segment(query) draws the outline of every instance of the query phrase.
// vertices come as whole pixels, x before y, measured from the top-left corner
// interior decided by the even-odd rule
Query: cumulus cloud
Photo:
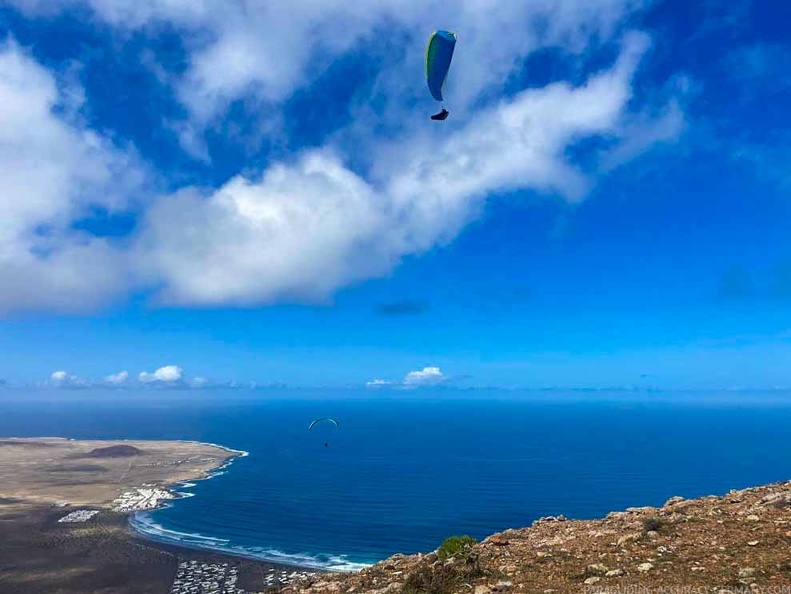
[[[182,378],[183,372],[181,367],[174,365],[168,365],[159,368],[152,372],[141,372],[138,377],[140,382],[146,384],[150,384],[155,382],[159,382],[169,384],[180,382]]]
[[[105,138],[82,127],[58,109],[74,95],[58,87],[58,80],[12,41],[0,43],[0,171],[0,258],[0,313],[17,308],[47,307],[56,309],[85,310],[123,292],[128,284],[123,268],[123,256],[106,241],[74,230],[70,225],[95,206],[113,210],[121,206],[135,182],[133,159],[117,149]]]
[[[421,370],[412,371],[406,374],[403,381],[403,384],[410,387],[429,386],[441,384],[447,380],[447,376],[443,373],[439,367],[433,366],[425,367]]]
[[[273,164],[260,178],[235,177],[218,190],[206,196],[194,189],[159,199],[149,210],[142,233],[137,261],[148,263],[146,273],[159,281],[160,297],[167,302],[202,304],[234,303],[239,304],[326,300],[339,288],[388,273],[405,255],[418,254],[454,238],[465,225],[479,213],[487,193],[506,190],[529,189],[560,194],[573,201],[581,198],[592,182],[566,159],[566,149],[579,139],[616,130],[631,97],[630,80],[648,42],[644,36],[635,34],[626,38],[621,55],[612,68],[597,75],[578,88],[561,82],[539,89],[529,89],[480,113],[475,120],[443,137],[421,136],[393,145],[370,181],[353,172],[338,153],[329,149],[304,151],[294,162]]]
[[[681,109],[670,107],[665,114],[635,116],[631,105],[633,76],[650,42],[644,34],[625,34],[617,60],[576,86],[562,81],[503,97],[503,84],[536,49],[559,46],[569,56],[586,51],[590,40],[611,41],[626,17],[643,4],[635,0],[544,0],[504,3],[494,12],[486,3],[395,0],[374,3],[304,0],[263,5],[252,11],[245,1],[185,0],[70,0],[60,3],[20,0],[13,3],[29,15],[50,15],[67,7],[88,6],[95,18],[121,31],[149,32],[165,24],[184,37],[189,54],[186,70],[157,75],[164,84],[171,85],[189,113],[189,121],[172,124],[198,154],[200,130],[225,114],[236,100],[252,100],[278,108],[297,90],[307,88],[335,60],[385,27],[394,32],[387,44],[367,46],[387,61],[371,92],[383,102],[380,114],[359,107],[357,121],[321,146],[300,150],[257,173],[241,172],[217,188],[188,187],[146,200],[136,233],[121,248],[95,236],[74,231],[71,224],[92,206],[123,210],[143,178],[135,160],[77,120],[56,113],[55,106],[64,99],[54,76],[12,43],[0,47],[0,147],[0,169],[10,172],[0,183],[0,311],[21,307],[90,308],[131,290],[151,289],[159,302],[206,306],[328,301],[338,289],[390,273],[403,257],[420,254],[450,241],[482,211],[489,193],[529,189],[578,202],[595,182],[598,171],[586,171],[569,159],[569,149],[585,139],[605,137],[615,144],[601,168],[609,169],[672,137],[680,127]],[[420,100],[429,109],[420,67],[425,39],[439,13],[464,41],[453,63],[454,115],[441,136],[416,118],[402,116]],[[140,374],[140,382],[181,380],[180,368],[177,379],[158,379],[157,372]]]
[[[69,374],[65,371],[56,371],[51,374],[51,380],[54,382],[61,382],[65,381],[69,378]]]
[[[125,383],[129,376],[128,372],[124,370],[118,373],[109,375],[104,378],[104,381],[110,384],[115,385],[120,385]]]
[[[50,375],[50,385],[57,387],[84,387],[89,384],[84,380],[75,375],[69,374],[68,372],[61,370],[57,370]]]

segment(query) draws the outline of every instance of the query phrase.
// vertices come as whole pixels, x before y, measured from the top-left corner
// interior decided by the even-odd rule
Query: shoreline
[[[313,562],[310,553],[282,553],[271,548],[269,553],[259,553],[243,547],[228,547],[190,542],[177,537],[169,537],[161,533],[174,533],[158,524],[154,524],[156,531],[146,530],[140,526],[145,523],[143,519],[152,513],[175,505],[178,500],[198,496],[194,493],[179,491],[179,488],[191,489],[199,482],[222,476],[227,469],[238,459],[249,457],[251,452],[244,450],[239,450],[219,444],[194,440],[166,440],[182,443],[215,447],[230,454],[220,466],[206,472],[205,476],[162,486],[173,497],[162,501],[156,508],[125,512],[130,533],[147,541],[161,545],[239,558],[269,564],[278,567],[310,572],[355,573],[375,564],[348,561],[341,556],[333,557],[337,562]],[[183,535],[192,536],[206,541],[213,540],[229,542],[224,539],[196,534]],[[117,440],[121,441],[157,441],[155,440]],[[301,556],[305,561],[294,560]]]
[[[84,439],[61,436],[6,437],[10,440],[29,441],[45,440],[87,444],[112,442],[116,444],[133,443],[144,449],[146,443],[155,444],[181,444],[217,450],[215,465],[201,470],[202,476],[194,476],[181,480],[157,480],[153,486],[128,485],[117,493],[118,498],[112,502],[85,504],[77,506],[84,509],[97,509],[103,512],[122,515],[128,536],[160,546],[212,555],[242,559],[280,568],[315,573],[333,572],[344,573],[354,573],[372,565],[372,563],[360,563],[348,560],[344,556],[328,554],[312,554],[305,552],[285,553],[272,546],[227,546],[229,541],[220,537],[205,536],[198,533],[183,534],[160,525],[152,519],[153,512],[171,507],[179,500],[197,496],[190,489],[198,486],[198,482],[222,476],[237,459],[249,457],[251,452],[216,443],[185,439],[138,439],[130,438],[116,439],[98,438]],[[153,501],[149,498],[145,507],[118,509],[118,501],[128,494],[132,495],[147,489],[154,489],[158,492]]]
[[[270,548],[268,553],[261,553],[242,547],[229,547],[185,541],[177,536],[169,538],[166,533],[176,533],[152,521],[146,525],[153,526],[155,530],[147,530],[142,527],[151,513],[176,505],[177,500],[198,496],[194,493],[178,491],[178,487],[191,488],[197,486],[198,481],[203,481],[218,477],[238,458],[248,457],[250,453],[243,450],[236,450],[219,444],[189,440],[178,440],[184,443],[213,446],[232,453],[223,464],[208,472],[206,476],[166,486],[166,490],[172,495],[172,499],[162,501],[161,505],[149,510],[141,510],[126,513],[128,517],[127,523],[131,533],[150,542],[173,547],[241,558],[291,569],[325,573],[354,573],[374,565],[374,563],[361,563],[347,560],[341,556],[336,556],[337,562],[312,562],[309,553],[295,554],[282,553]],[[229,541],[225,539],[197,534],[182,534],[205,541]],[[305,561],[294,560],[301,556]]]

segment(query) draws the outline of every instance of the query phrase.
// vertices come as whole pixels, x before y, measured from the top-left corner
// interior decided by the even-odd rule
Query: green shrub
[[[468,553],[472,546],[476,544],[476,539],[468,535],[461,536],[452,536],[446,539],[441,545],[437,551],[438,559],[444,561],[450,557],[454,557],[462,559],[466,559]]]

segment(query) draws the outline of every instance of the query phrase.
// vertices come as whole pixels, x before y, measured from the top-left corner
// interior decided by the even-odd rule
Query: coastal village
[[[169,594],[264,594],[248,591],[237,587],[238,577],[238,567],[224,563],[210,563],[191,560],[179,562],[178,570]],[[305,580],[314,578],[317,574],[311,572],[278,570],[271,568],[263,579],[265,590],[278,590],[289,585],[298,579]]]
[[[155,509],[160,506],[163,501],[174,499],[175,497],[171,492],[161,489],[153,487],[146,487],[124,492],[120,497],[113,501],[116,505],[113,509],[118,512],[130,513],[138,511],[149,511]]]
[[[202,563],[195,560],[180,562],[177,573],[170,591],[171,594],[250,594],[236,586],[238,579],[238,569],[226,563],[219,564],[215,563]]]

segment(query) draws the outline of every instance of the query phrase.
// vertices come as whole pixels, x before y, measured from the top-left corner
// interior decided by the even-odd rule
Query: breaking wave
[[[245,547],[231,544],[228,539],[207,536],[199,533],[182,532],[166,528],[156,522],[150,512],[137,512],[130,517],[129,524],[134,531],[153,541],[190,548],[222,552],[238,556],[279,564],[306,568],[344,572],[356,572],[373,564],[349,561],[345,556],[303,553],[287,553],[274,548],[251,546]]]

